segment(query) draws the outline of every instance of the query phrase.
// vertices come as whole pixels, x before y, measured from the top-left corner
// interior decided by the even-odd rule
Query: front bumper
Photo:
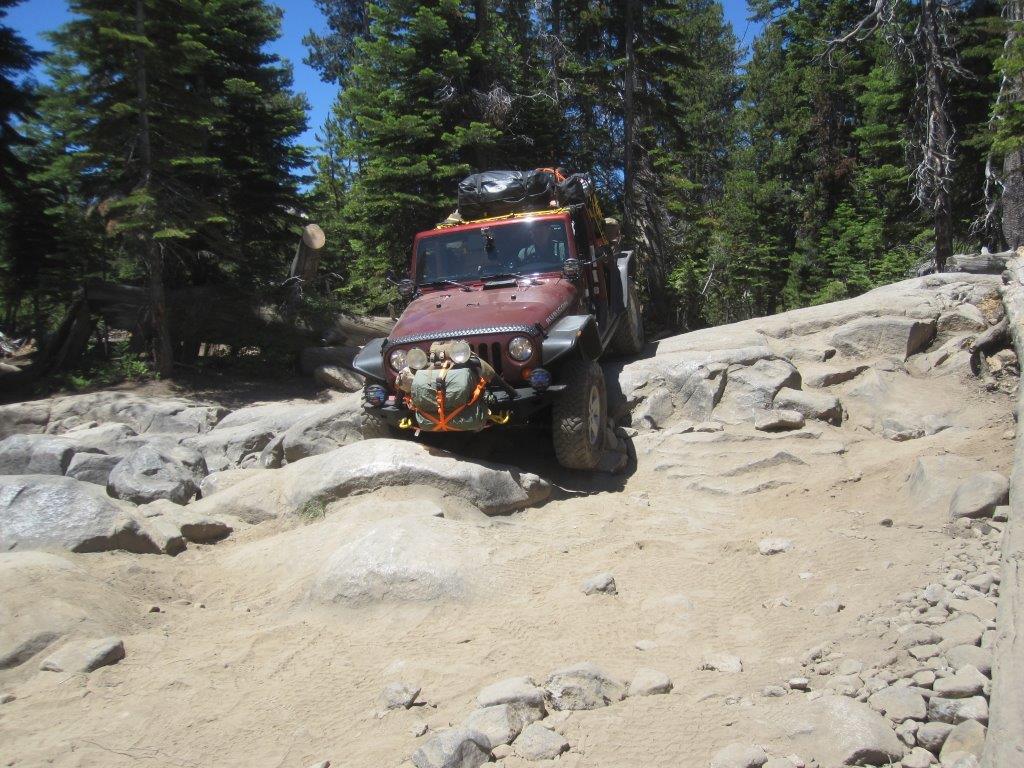
[[[488,389],[488,406],[494,414],[508,414],[508,424],[524,423],[532,415],[548,406],[566,388],[566,384],[556,384],[541,392],[529,387],[514,389],[515,396],[499,388]],[[366,411],[376,414],[395,427],[400,427],[414,416],[397,397],[390,397],[384,406],[376,407],[364,402],[363,406]]]

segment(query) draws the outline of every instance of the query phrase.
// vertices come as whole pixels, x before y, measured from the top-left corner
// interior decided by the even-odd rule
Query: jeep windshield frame
[[[564,261],[576,253],[573,232],[568,216],[558,215],[472,223],[422,233],[416,237],[411,273],[417,286],[445,288],[455,283],[485,283],[490,279],[498,280],[562,272]]]

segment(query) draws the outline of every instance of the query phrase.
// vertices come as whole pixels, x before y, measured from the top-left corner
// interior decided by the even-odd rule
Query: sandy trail
[[[435,730],[464,721],[481,687],[508,676],[529,674],[540,681],[557,668],[586,659],[627,681],[640,666],[667,672],[676,686],[670,695],[630,699],[604,709],[571,713],[560,727],[573,747],[557,764],[594,767],[702,765],[723,744],[739,739],[789,753],[793,718],[800,719],[801,697],[764,698],[759,691],[800,673],[799,657],[814,644],[837,640],[847,655],[876,664],[886,645],[863,617],[887,611],[897,594],[926,584],[952,546],[944,505],[917,510],[904,487],[916,457],[953,453],[977,459],[980,469],[1008,470],[1012,449],[1009,395],[985,392],[976,380],[948,376],[927,380],[916,407],[923,413],[954,409],[968,425],[900,444],[855,427],[815,424],[800,433],[765,435],[744,424],[710,434],[641,433],[634,441],[636,468],[626,479],[586,481],[553,472],[543,449],[524,464],[572,487],[539,508],[492,520],[452,521],[486,552],[486,563],[473,571],[470,591],[458,600],[329,608],[309,600],[311,575],[338,538],[409,501],[411,491],[336,502],[323,520],[265,522],[214,546],[192,548],[177,558],[109,553],[76,557],[76,563],[128,598],[129,618],[113,628],[126,640],[127,659],[86,676],[35,673],[33,666],[0,673],[0,686],[17,686],[19,698],[0,712],[0,764],[14,766],[305,766],[324,759],[338,766],[400,766],[423,740],[412,733],[420,722]],[[375,716],[380,688],[396,679],[420,684],[425,705]],[[744,661],[742,674],[697,670],[704,653],[733,653]],[[619,595],[584,596],[581,581],[603,570],[615,574]],[[791,551],[768,557],[758,554],[757,541],[768,536],[791,539]],[[834,597],[846,605],[839,614],[815,616],[813,608]],[[510,756],[505,766],[528,765]]]

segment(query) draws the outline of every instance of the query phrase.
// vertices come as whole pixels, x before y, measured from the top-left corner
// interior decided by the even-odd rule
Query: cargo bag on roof
[[[587,174],[577,173],[569,176],[557,184],[557,196],[559,204],[566,207],[577,205],[588,205],[594,193],[594,185]]]
[[[460,214],[465,221],[523,212],[537,211],[549,208],[551,202],[557,198],[553,175],[542,171],[490,171],[467,176],[458,186],[458,205]]]

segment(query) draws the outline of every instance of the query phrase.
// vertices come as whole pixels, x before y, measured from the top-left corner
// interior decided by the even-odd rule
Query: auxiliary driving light
[[[387,400],[387,390],[379,384],[369,384],[362,392],[362,397],[375,408],[380,408]]]
[[[546,390],[552,384],[552,378],[550,372],[542,368],[536,368],[530,373],[528,381],[532,388],[539,392]]]
[[[374,384],[364,387],[364,399],[366,403],[373,407],[382,407],[387,400],[388,396],[387,390],[381,385],[377,384]]]
[[[472,354],[472,350],[469,344],[464,341],[457,341],[449,347],[449,358],[456,364],[463,365],[469,361]]]
[[[413,370],[419,370],[425,368],[428,364],[428,358],[426,352],[419,348],[413,348],[408,351],[407,356],[407,366]]]

